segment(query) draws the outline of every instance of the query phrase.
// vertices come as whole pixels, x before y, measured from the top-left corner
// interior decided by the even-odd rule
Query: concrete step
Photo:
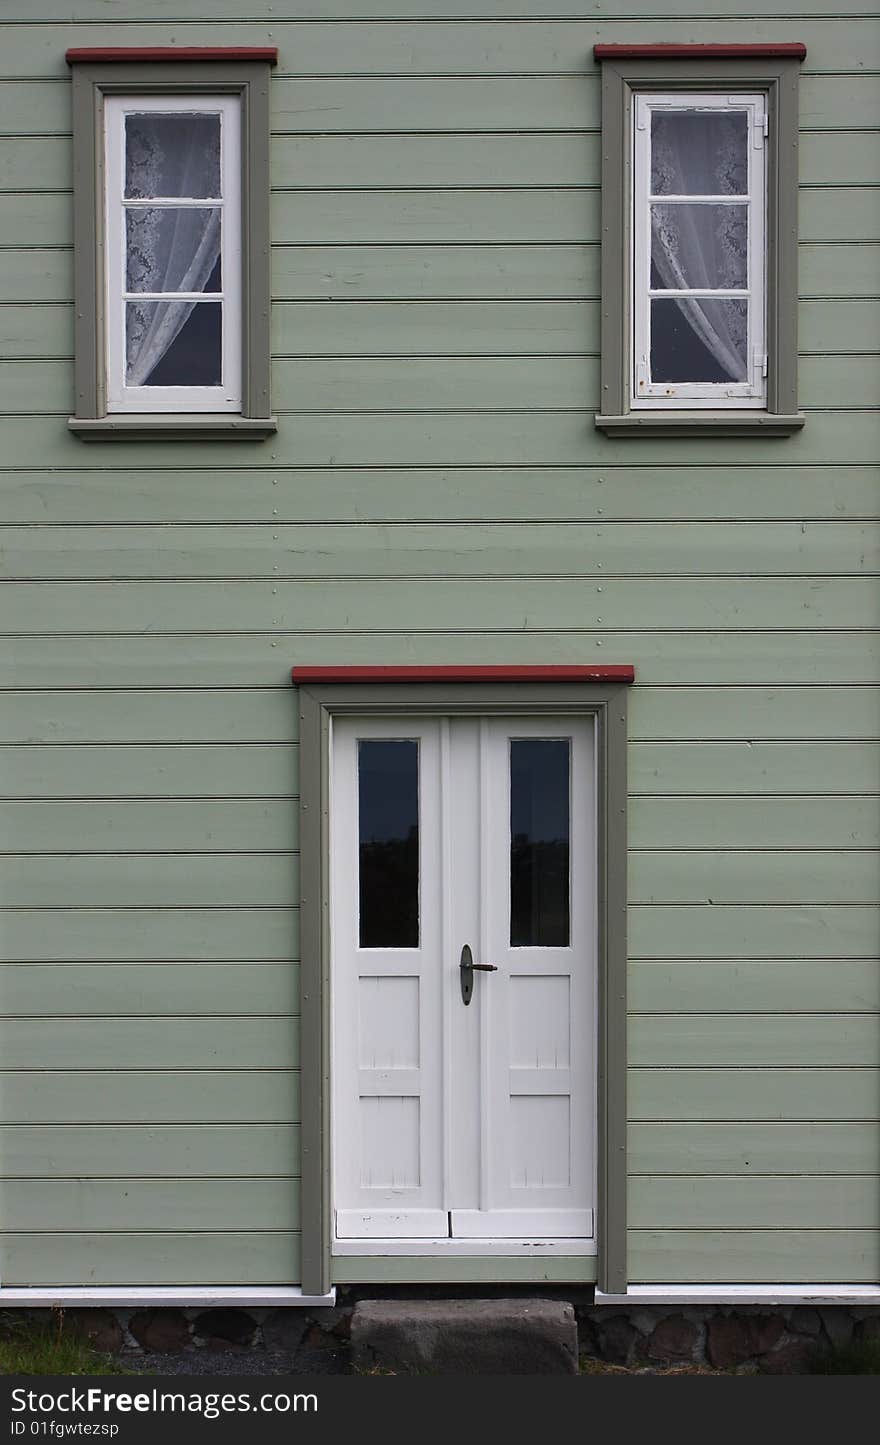
[[[543,1299],[458,1299],[454,1300],[366,1300],[355,1305],[351,1326],[352,1362],[356,1371],[401,1374],[573,1374],[577,1372],[578,1348],[576,1319],[570,1303]]]

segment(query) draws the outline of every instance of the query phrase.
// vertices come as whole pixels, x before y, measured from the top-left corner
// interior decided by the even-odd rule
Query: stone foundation
[[[880,1338],[880,1306],[594,1306],[591,1289],[556,1288],[441,1289],[424,1286],[388,1288],[340,1286],[335,1307],[179,1309],[175,1308],[78,1308],[61,1311],[63,1327],[79,1332],[100,1352],[139,1354],[174,1354],[205,1349],[262,1350],[291,1354],[294,1369],[297,1355],[323,1348],[346,1349],[354,1306],[359,1300],[395,1299],[408,1301],[483,1298],[554,1299],[572,1304],[578,1326],[578,1351],[582,1361],[595,1360],[637,1369],[661,1369],[684,1365],[701,1365],[746,1373],[788,1374],[805,1372],[813,1358],[854,1342]],[[14,1309],[0,1312],[0,1329],[22,1319],[44,1323],[59,1320],[59,1312],[46,1309]]]

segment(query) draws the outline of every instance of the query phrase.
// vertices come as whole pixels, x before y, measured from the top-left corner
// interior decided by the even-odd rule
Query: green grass
[[[880,1375],[880,1339],[866,1339],[835,1348],[829,1353],[818,1357],[809,1370],[809,1374],[838,1375]]]
[[[52,1323],[35,1324],[8,1314],[0,1318],[0,1375],[84,1375],[137,1373],[121,1366],[115,1359],[96,1350],[75,1330],[65,1327],[63,1311],[54,1311]]]

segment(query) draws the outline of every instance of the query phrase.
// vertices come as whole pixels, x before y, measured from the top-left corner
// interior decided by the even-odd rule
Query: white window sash
[[[105,256],[106,407],[108,412],[156,413],[239,412],[242,404],[242,304],[241,111],[238,97],[217,95],[167,96],[132,96],[106,97],[104,103],[105,169],[104,206]],[[209,293],[177,292],[138,292],[136,300],[192,300],[222,307],[221,384],[214,386],[131,386],[126,384],[126,209],[179,207],[220,208],[222,291]],[[123,202],[125,174],[125,116],[150,112],[220,115],[220,154],[221,196],[216,198],[172,197],[147,198]]]
[[[667,409],[712,410],[724,408],[757,409],[767,406],[766,307],[766,96],[762,94],[710,94],[692,91],[681,93],[641,93],[634,96],[632,135],[631,257],[630,405],[633,410]],[[652,296],[747,300],[748,378],[745,382],[653,382],[650,372],[650,330],[651,200],[663,203],[680,201],[701,204],[748,206],[747,289],[701,288],[655,291]],[[749,116],[748,173],[748,196],[689,195],[652,197],[650,189],[651,167],[651,113],[656,110],[747,111]]]

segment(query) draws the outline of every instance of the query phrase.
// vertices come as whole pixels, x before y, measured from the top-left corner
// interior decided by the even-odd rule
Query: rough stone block
[[[776,1375],[786,1375],[807,1373],[816,1355],[816,1345],[806,1340],[798,1340],[787,1344],[767,1355],[762,1362],[761,1367],[762,1373]]]
[[[628,1364],[634,1343],[639,1339],[638,1332],[624,1315],[616,1315],[604,1320],[600,1317],[595,1322],[601,1358],[610,1363],[619,1364]]]
[[[767,1353],[777,1346],[785,1331],[785,1323],[783,1317],[778,1313],[772,1315],[768,1314],[752,1316],[749,1320],[749,1324],[752,1336],[753,1354],[760,1355]]]
[[[354,1367],[361,1371],[384,1371],[400,1374],[575,1374],[577,1370],[577,1327],[572,1306],[564,1302],[538,1299],[498,1299],[494,1300],[362,1301],[354,1307],[351,1332]]]
[[[821,1309],[820,1313],[825,1332],[832,1346],[838,1348],[848,1345],[852,1339],[854,1327],[852,1317],[846,1309],[839,1306],[831,1306]]]
[[[784,1332],[784,1322],[781,1316],[764,1315],[752,1316],[734,1313],[724,1315],[718,1314],[709,1321],[707,1332],[707,1355],[710,1363],[717,1367],[726,1368],[738,1365],[756,1356],[764,1355],[777,1345]]]
[[[73,1331],[97,1351],[110,1352],[120,1349],[123,1343],[123,1331],[117,1318],[110,1310],[101,1308],[83,1308],[64,1311],[64,1328]]]
[[[220,1341],[226,1346],[247,1346],[252,1342],[256,1329],[256,1322],[245,1310],[233,1308],[221,1308],[202,1312],[194,1319],[193,1332],[201,1342]]]
[[[733,1315],[718,1315],[710,1319],[707,1330],[707,1356],[712,1365],[721,1368],[728,1368],[742,1363],[754,1355],[753,1336],[750,1327],[751,1321],[741,1316]]]
[[[698,1331],[695,1324],[681,1315],[675,1315],[662,1320],[657,1324],[647,1346],[647,1355],[654,1360],[668,1362],[676,1362],[689,1361],[693,1359],[698,1339]]]
[[[294,1352],[299,1348],[310,1325],[309,1315],[301,1307],[274,1310],[264,1318],[262,1329],[263,1340],[267,1349],[275,1351],[289,1351]]]
[[[129,1330],[135,1340],[147,1350],[162,1353],[175,1353],[184,1349],[190,1341],[188,1322],[182,1312],[177,1309],[154,1309],[139,1311],[132,1315],[129,1321]]]

